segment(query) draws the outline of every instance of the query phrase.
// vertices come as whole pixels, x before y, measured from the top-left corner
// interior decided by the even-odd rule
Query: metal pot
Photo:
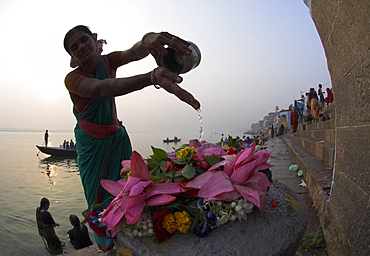
[[[168,55],[164,56],[160,54],[159,55],[157,59],[157,63],[159,66],[163,66],[167,68],[172,72],[177,74],[181,74],[186,73],[199,65],[201,58],[201,54],[199,48],[193,43],[189,41],[190,45],[189,48],[192,50],[191,55],[183,55],[177,50],[173,48],[169,47],[167,48],[168,54]]]

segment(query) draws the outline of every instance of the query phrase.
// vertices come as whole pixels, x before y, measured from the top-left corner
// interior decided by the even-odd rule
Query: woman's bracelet
[[[154,73],[155,69],[154,68],[152,72],[151,73],[151,77],[150,75],[151,79],[151,82],[154,86],[156,89],[160,89],[161,87],[156,83]]]

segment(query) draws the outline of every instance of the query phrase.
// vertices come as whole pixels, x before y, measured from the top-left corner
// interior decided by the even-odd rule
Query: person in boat
[[[63,245],[59,238],[56,234],[54,228],[54,227],[59,226],[59,224],[55,222],[52,216],[48,210],[50,206],[50,202],[46,197],[42,198],[40,202],[40,206],[36,209],[36,218],[39,234],[42,237],[47,241],[47,246],[50,254],[55,255],[63,253],[62,245]]]
[[[74,147],[74,143],[72,139],[71,138],[69,145],[69,146],[73,148]]]
[[[177,141],[178,139],[176,135],[174,138],[174,141]]]
[[[44,134],[44,139],[45,147],[48,147],[48,141],[49,137],[48,130],[46,130],[46,132]]]
[[[200,109],[200,103],[188,92],[180,87],[178,83],[182,82],[182,77],[169,71],[166,67],[158,67],[149,72],[126,78],[116,78],[116,72],[117,68],[131,62],[143,59],[150,54],[156,58],[159,54],[166,55],[167,51],[165,45],[174,48],[184,55],[190,55],[189,43],[182,39],[166,32],[156,33],[148,33],[130,49],[123,51],[115,51],[102,56],[97,48],[97,36],[91,32],[88,27],[80,25],[73,28],[64,36],[64,48],[76,62],[78,67],[66,75],[65,84],[73,104],[73,112],[77,121],[75,132],[78,165],[86,200],[89,208],[92,209],[93,204],[102,203],[102,207],[107,207],[113,198],[110,194],[101,187],[100,180],[105,179],[117,181],[120,177],[121,161],[130,159],[132,151],[130,140],[126,129],[117,118],[115,97],[131,93],[152,85],[165,90],[173,94],[196,109]],[[113,240],[100,237],[93,234],[100,250],[107,251],[113,248]]]
[[[87,227],[84,225],[80,224],[80,220],[79,219],[76,215],[72,214],[69,217],[70,223],[72,224],[73,228],[67,232],[69,236],[70,240],[71,243],[76,250],[78,250],[84,248],[93,244],[89,236]]]

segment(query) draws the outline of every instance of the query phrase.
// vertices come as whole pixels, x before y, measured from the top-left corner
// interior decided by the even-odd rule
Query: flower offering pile
[[[121,172],[125,177],[117,182],[109,180],[102,180],[101,185],[115,197],[102,215],[101,221],[111,233],[113,238],[120,230],[131,236],[155,236],[159,242],[170,238],[175,232],[190,233],[202,238],[210,234],[213,229],[229,221],[242,220],[257,207],[262,213],[266,200],[266,194],[271,183],[271,173],[269,169],[272,165],[267,163],[270,153],[265,150],[256,151],[256,144],[248,148],[242,148],[238,142],[229,137],[229,147],[203,141],[193,140],[177,149],[172,153],[166,153],[164,150],[152,147],[153,154],[147,159],[143,159],[139,152],[133,151],[131,159],[122,162],[123,168]]]

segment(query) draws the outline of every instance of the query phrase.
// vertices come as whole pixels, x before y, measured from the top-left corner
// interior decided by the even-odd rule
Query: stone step
[[[291,136],[285,135],[281,137],[286,145],[287,149],[290,153],[292,157],[295,162],[303,172],[303,176],[308,188],[311,197],[315,205],[317,212],[322,212],[325,208],[325,204],[328,199],[332,182],[333,171],[332,167],[328,166],[325,162],[308,152],[300,146],[291,140]]]
[[[330,143],[335,143],[335,129],[323,129],[319,130],[301,130],[296,133],[300,136],[306,137],[309,137],[320,140],[323,140]]]
[[[303,125],[305,126],[300,125],[300,130],[312,130],[329,129],[335,129],[335,119],[325,120],[327,121],[321,121],[321,118],[320,121],[315,123],[307,124]]]
[[[333,103],[332,105],[328,106],[326,106],[322,112],[324,112],[322,113],[330,116],[330,117],[334,119],[335,117],[335,108]]]
[[[304,150],[320,159],[321,160],[332,169],[334,162],[334,157],[335,147],[334,143],[327,142],[323,140],[308,137],[304,137],[299,135],[295,136],[289,134],[283,135],[287,137],[291,140],[291,141],[303,148]]]

